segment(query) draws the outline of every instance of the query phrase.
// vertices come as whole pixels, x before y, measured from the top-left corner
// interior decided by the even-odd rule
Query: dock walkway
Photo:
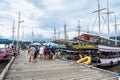
[[[45,60],[39,61],[39,59],[36,63],[32,63],[28,62],[28,56],[27,52],[23,52],[23,50],[18,57],[17,55],[17,58],[16,58],[6,74],[5,79],[3,80],[117,80],[117,75],[115,73],[100,69],[94,67],[88,66],[81,64],[76,64],[75,62],[69,61],[55,60]]]

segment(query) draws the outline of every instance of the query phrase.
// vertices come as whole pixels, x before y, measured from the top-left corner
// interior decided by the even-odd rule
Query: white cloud
[[[24,23],[19,24],[22,26],[20,27],[21,28],[24,27],[25,31],[29,33],[31,33],[32,27],[39,27],[40,23],[37,19],[40,18],[44,13],[45,15],[44,11],[41,10],[34,6],[33,4],[29,3],[25,0],[18,0],[20,1],[12,0],[5,0],[5,1],[4,3],[0,2],[3,4],[8,3],[9,3],[9,9],[8,9],[4,11],[5,10],[0,10],[0,15],[2,15],[1,17],[3,16],[2,22],[4,22],[4,25],[7,26],[12,26],[12,20],[14,20],[15,18],[16,22],[15,26],[16,28],[16,32],[17,32],[17,25],[18,21],[17,23],[18,19],[18,12],[21,11],[21,20],[24,20]],[[10,38],[10,34],[13,32],[10,31],[5,34],[3,35]],[[20,29],[20,34],[21,36],[22,34],[22,30]],[[7,30],[6,29],[2,29],[3,32]],[[8,35],[6,34],[11,33]],[[16,34],[18,33],[16,33],[14,33]]]
[[[64,9],[64,5],[62,5],[62,1],[64,0],[43,0],[43,4],[45,5],[47,10],[51,11]]]
[[[15,36],[17,36],[17,30],[18,12],[21,11],[21,20],[24,20],[24,22],[20,24],[20,39],[22,39],[22,29],[24,26],[25,35],[27,35],[25,39],[28,40],[27,38],[31,37],[32,32],[32,28],[33,28],[35,32],[34,32],[36,39],[39,36],[45,39],[53,38],[53,32],[52,30],[53,22],[51,18],[52,17],[56,18],[54,19],[56,26],[57,31],[60,31],[61,33],[61,38],[64,38],[64,18],[66,21],[68,34],[70,39],[74,36],[77,35],[77,30],[78,20],[80,20],[80,24],[81,26],[82,32],[87,31],[87,26],[90,26],[90,32],[92,28],[93,30],[93,24],[97,13],[91,13],[96,10],[97,10],[97,0],[92,0],[94,1],[88,0],[74,0],[76,1],[70,0],[39,0],[40,4],[38,5],[31,3],[26,0],[3,0],[5,1],[0,1],[0,6],[1,4],[0,11],[0,30],[1,28],[0,34],[8,38],[11,38],[12,34],[12,22],[15,18],[16,22],[15,26],[16,28]],[[116,4],[120,2],[119,0],[113,1],[115,0],[109,0],[110,11],[115,10],[116,13],[119,18],[120,13],[118,12],[120,6]],[[102,8],[106,7],[107,1],[108,0],[100,0],[100,2],[101,8]],[[106,27],[102,29],[103,34],[105,34],[107,33],[107,29]],[[94,28],[94,31],[98,32],[98,24],[96,24]],[[112,31],[114,27],[110,27],[110,31]],[[103,22],[101,19],[101,26],[103,26]],[[110,18],[114,18],[112,14]],[[113,24],[112,20],[111,22],[110,20],[110,24]],[[42,3],[43,7],[41,7],[40,3],[41,5]],[[48,29],[48,26],[52,26],[50,27]],[[98,21],[95,22],[98,23]],[[50,17],[45,17],[48,16]],[[120,31],[119,27],[118,28]],[[104,16],[106,16],[105,14]],[[47,37],[46,35],[47,33]],[[43,27],[40,27],[41,26]],[[29,37],[28,36],[29,34]]]

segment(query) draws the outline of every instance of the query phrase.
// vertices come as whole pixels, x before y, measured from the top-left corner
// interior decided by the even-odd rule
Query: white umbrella
[[[35,42],[37,43],[33,43],[32,45],[36,45],[40,46],[42,44]]]
[[[43,43],[44,46],[52,46],[56,47],[58,45],[52,42],[47,42],[49,43]]]

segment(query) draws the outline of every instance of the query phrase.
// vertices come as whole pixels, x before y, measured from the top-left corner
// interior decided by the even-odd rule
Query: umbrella
[[[30,44],[32,45],[36,45],[40,46],[42,44],[35,42],[37,43]]]
[[[46,42],[48,43],[43,43],[44,46],[52,46],[57,47],[58,45],[52,42]]]

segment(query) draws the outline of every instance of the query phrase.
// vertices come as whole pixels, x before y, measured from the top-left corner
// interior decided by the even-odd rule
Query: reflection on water
[[[113,72],[120,73],[120,65],[116,65],[116,66],[103,68],[103,69],[108,70]]]
[[[0,62],[0,74],[2,71],[5,67],[9,61],[3,61],[5,62]]]

